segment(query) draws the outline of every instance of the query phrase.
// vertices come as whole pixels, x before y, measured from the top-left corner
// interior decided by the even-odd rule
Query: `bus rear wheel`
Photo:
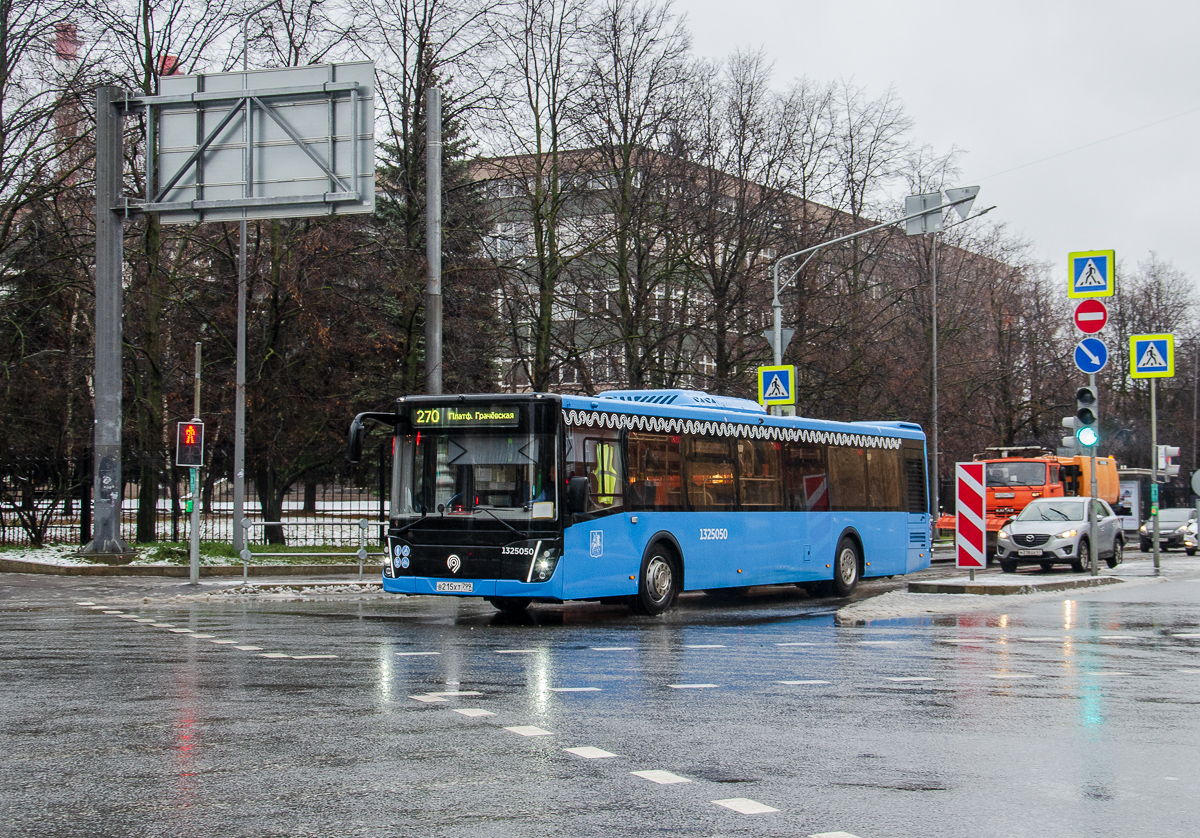
[[[488,598],[488,602],[503,613],[520,613],[525,611],[533,600],[529,597],[517,597],[497,596]]]
[[[835,556],[834,569],[832,584],[833,593],[837,596],[845,597],[851,595],[856,588],[860,577],[861,557],[855,541],[850,536],[843,536],[838,544]]]
[[[679,592],[680,579],[679,562],[673,551],[660,542],[652,546],[646,553],[643,559],[639,576],[638,592],[633,601],[634,610],[643,615],[654,616],[663,613],[673,604]]]

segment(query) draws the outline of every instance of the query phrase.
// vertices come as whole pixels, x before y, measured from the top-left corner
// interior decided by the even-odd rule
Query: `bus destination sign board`
[[[413,426],[419,428],[492,427],[516,427],[519,423],[518,407],[514,405],[495,405],[463,406],[413,407],[411,417]]]

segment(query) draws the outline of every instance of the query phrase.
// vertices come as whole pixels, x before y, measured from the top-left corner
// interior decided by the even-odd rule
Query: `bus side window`
[[[825,450],[820,446],[790,442],[784,444],[783,453],[784,464],[783,468],[787,499],[786,508],[795,511],[830,511],[829,484],[826,463]]]
[[[662,434],[630,433],[628,437],[628,484],[631,508],[643,510],[683,510],[681,472],[680,437]]]
[[[855,511],[868,509],[867,502],[866,459],[864,449],[849,447],[831,447],[828,452],[830,478],[833,491],[832,508],[837,511]]]
[[[584,440],[585,463],[585,473],[589,481],[589,512],[614,511],[623,507],[624,470],[619,443],[615,435],[611,438],[605,439],[588,438]]]
[[[741,508],[748,510],[777,510],[782,508],[782,477],[780,469],[780,443],[767,440],[738,439],[737,443]]]
[[[892,449],[867,449],[868,490],[871,510],[880,511],[897,511],[901,510],[899,469],[900,463],[899,451]]]

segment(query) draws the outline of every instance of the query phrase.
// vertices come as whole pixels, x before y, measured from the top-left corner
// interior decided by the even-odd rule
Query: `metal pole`
[[[932,488],[933,516],[935,523],[940,514],[939,480],[938,415],[939,411],[938,396],[938,315],[937,292],[937,233],[932,233],[931,283],[932,323],[932,414],[931,418],[932,444],[932,471],[933,475]]]
[[[93,538],[80,552],[94,556],[127,557],[133,552],[121,536],[121,511],[123,487],[121,466],[122,428],[122,375],[121,354],[122,330],[123,216],[116,209],[121,198],[123,163],[123,111],[118,105],[127,95],[120,87],[102,86],[97,91],[95,218],[96,239],[94,352],[94,424],[93,481],[94,515]]]
[[[190,572],[189,577],[191,584],[198,584],[199,578],[200,497],[199,480],[199,468],[193,467],[190,472],[192,503],[190,522],[189,545]],[[194,402],[193,421],[200,422],[200,415],[201,364],[202,346],[200,342],[195,342]]]
[[[1090,454],[1090,495],[1091,499],[1089,503],[1089,543],[1091,547],[1089,560],[1090,566],[1090,572],[1092,576],[1098,576],[1098,556],[1099,548],[1096,498],[1098,493],[1096,446],[1089,446]],[[1089,377],[1089,385],[1095,393],[1096,377],[1093,372]],[[1098,423],[1098,406],[1097,402],[1097,425]]]
[[[1152,448],[1151,452],[1152,496],[1152,524],[1153,560],[1156,571],[1160,569],[1159,518],[1157,513],[1158,485],[1157,460],[1158,456],[1156,402],[1156,379],[1150,378],[1151,408],[1151,428]]]
[[[427,280],[425,325],[427,390],[431,394],[442,394],[442,311],[441,266],[442,212],[441,208],[442,174],[441,97],[438,88],[431,88],[427,94],[427,138],[426,161],[427,196],[426,221],[427,245]]]
[[[245,400],[246,336],[247,258],[247,223],[244,218],[239,221],[239,236],[237,302],[235,394],[234,482],[232,540],[234,549],[240,552],[246,546],[245,531],[241,524],[244,517],[245,495]],[[246,150],[244,164],[245,181],[244,196],[250,197],[253,190],[253,144],[252,105],[247,99],[245,119]],[[242,64],[244,74],[248,69],[248,23],[253,16],[273,5],[274,0],[250,12],[243,20],[242,33],[243,37]],[[243,76],[243,87],[248,83]]]
[[[1197,400],[1200,393],[1200,343],[1196,344],[1193,372],[1194,383],[1193,396],[1193,472],[1197,470]]]

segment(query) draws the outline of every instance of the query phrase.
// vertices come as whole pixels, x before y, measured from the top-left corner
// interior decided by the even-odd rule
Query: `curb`
[[[908,593],[947,594],[1019,595],[1033,593],[1095,587],[1123,582],[1125,580],[1110,576],[1089,577],[1049,581],[1037,581],[987,584],[978,582],[945,580],[921,581],[912,581],[907,584]]]
[[[122,576],[188,578],[190,574],[189,566],[170,566],[54,565],[11,559],[0,559],[0,572],[5,572],[68,576]],[[323,576],[357,574],[358,564],[332,564],[328,565],[249,565],[245,572],[250,577],[292,576]],[[243,568],[239,565],[221,565],[217,566],[201,566],[198,573],[202,577],[243,577]],[[364,577],[381,574],[383,565],[363,564]]]

